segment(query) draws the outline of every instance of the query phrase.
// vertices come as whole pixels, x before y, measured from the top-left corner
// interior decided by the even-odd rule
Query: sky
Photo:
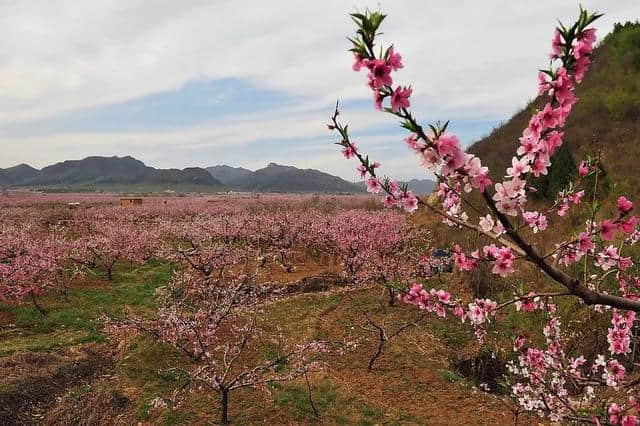
[[[318,169],[355,181],[357,162],[341,159],[335,136],[325,128],[336,100],[342,101],[341,112],[361,150],[382,163],[384,174],[402,179],[428,177],[403,142],[403,131],[393,116],[374,111],[365,72],[353,73],[347,38],[355,30],[347,14],[369,8],[388,14],[380,41],[385,47],[392,43],[403,58],[404,68],[394,75],[394,83],[413,86],[412,109],[422,123],[451,120],[450,131],[456,133],[466,146],[490,132],[537,95],[537,69],[547,66],[550,41],[557,19],[571,23],[579,13],[578,5],[607,14],[596,23],[601,37],[611,30],[615,22],[640,19],[640,0],[630,0],[446,1],[416,0],[229,1],[203,0],[20,1],[0,0],[0,160],[0,168],[26,163],[38,168],[60,161],[95,155],[131,155],[154,167],[177,168],[223,164],[258,169],[271,162]]]

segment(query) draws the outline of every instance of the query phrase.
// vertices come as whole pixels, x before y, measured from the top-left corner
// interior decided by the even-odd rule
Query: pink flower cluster
[[[504,227],[502,225],[500,221],[494,221],[493,217],[489,213],[485,216],[480,218],[479,225],[483,232],[487,233],[492,232],[497,235],[501,235],[504,231]]]
[[[372,58],[366,58],[356,53],[353,68],[354,71],[358,72],[364,67],[370,71],[367,76],[368,82],[368,86],[373,90],[374,98],[374,102],[376,109],[381,110],[384,97],[391,96],[391,108],[395,113],[401,108],[408,108],[410,105],[409,98],[412,93],[412,88],[399,86],[394,90],[391,89],[393,82],[391,75],[392,71],[396,71],[403,68],[402,59],[401,55],[395,52],[392,45],[382,59]]]
[[[594,362],[591,370],[593,374],[598,374],[602,371],[601,377],[609,387],[618,388],[621,382],[624,378],[626,374],[626,369],[620,362],[612,358],[607,361],[603,355],[599,355]]]
[[[492,273],[505,277],[515,271],[513,264],[515,257],[510,247],[498,247],[494,244],[486,245],[481,250],[475,250],[468,256],[464,253],[458,244],[453,245],[453,254],[454,262],[459,269],[463,271],[469,271],[474,269],[479,261],[489,261],[493,263],[492,269]]]
[[[442,134],[437,137],[433,136],[427,137],[426,141],[422,140],[415,134],[411,134],[405,139],[406,145],[419,156],[422,164],[431,172],[436,172],[439,168],[442,178],[461,182],[466,192],[470,192],[472,188],[482,191],[491,184],[487,167],[482,166],[480,159],[474,155],[465,153],[456,135]]]
[[[503,277],[515,272],[513,264],[515,257],[510,247],[498,247],[493,244],[482,247],[482,255],[477,251],[471,254],[476,258],[481,258],[487,260],[493,260],[492,272]]]
[[[473,257],[469,257],[464,253],[459,245],[455,244],[453,248],[453,256],[455,265],[462,271],[470,271],[474,269],[477,265],[477,261]]]
[[[474,299],[476,300],[468,305],[468,311],[466,316],[473,325],[478,326],[490,321],[491,316],[495,315],[497,304],[496,302],[489,299]]]
[[[640,421],[636,415],[628,414],[627,413],[630,409],[634,409],[638,412],[640,412],[640,405],[634,396],[629,396],[629,407],[620,406],[618,403],[613,403],[608,407],[607,412],[609,422],[613,425],[628,426],[636,426],[640,424]],[[600,422],[596,423],[600,425]]]
[[[516,254],[530,261],[588,304],[594,302],[578,288],[583,285],[594,297],[606,300],[610,285],[605,280],[615,278],[620,286],[620,294],[629,300],[637,301],[640,278],[631,276],[634,264],[630,257],[623,257],[622,248],[640,241],[639,219],[631,215],[634,203],[625,197],[617,199],[618,217],[603,220],[594,216],[586,222],[586,229],[572,240],[559,243],[551,253],[526,241],[519,230],[529,228],[533,234],[549,229],[552,211],[564,218],[572,205],[580,205],[585,195],[583,178],[593,173],[601,173],[598,160],[583,161],[578,167],[578,177],[559,193],[553,206],[545,212],[526,210],[527,194],[536,190],[528,185],[529,180],[548,174],[552,157],[562,145],[567,118],[577,100],[574,87],[581,82],[590,63],[596,31],[588,26],[602,15],[589,13],[581,9],[579,19],[570,27],[560,26],[553,37],[551,59],[556,63],[538,75],[540,94],[551,97],[530,119],[519,140],[519,145],[502,182],[493,183],[479,159],[464,152],[457,137],[447,132],[447,124],[429,124],[431,131],[426,133],[408,109],[412,87],[391,87],[391,69],[387,53],[381,59],[356,57],[357,69],[366,64],[369,69],[369,85],[374,91],[377,108],[381,110],[384,98],[391,97],[391,107],[385,110],[403,119],[402,126],[411,132],[404,142],[419,158],[422,165],[440,180],[436,190],[443,210],[428,204],[450,226],[466,227],[483,233],[495,242],[467,255],[458,244],[453,246],[452,256],[457,269],[471,271],[481,262],[492,262],[492,272],[504,277],[514,272]],[[402,297],[406,302],[444,316],[447,308],[460,310],[458,316],[476,326],[476,335],[481,341],[485,333],[483,325],[496,310],[515,303],[516,311],[546,311],[551,316],[543,331],[547,343],[544,348],[525,347],[525,337],[517,336],[513,350],[521,353],[511,372],[524,379],[513,386],[514,396],[522,407],[560,422],[570,417],[581,416],[583,407],[594,407],[595,393],[593,386],[620,387],[626,371],[618,360],[599,357],[589,369],[585,356],[567,357],[563,346],[566,342],[561,338],[559,317],[549,295],[544,298],[532,291],[520,290],[515,300],[499,305],[489,300],[477,300],[463,308],[456,303],[451,305],[449,293],[443,301],[438,290],[427,291],[417,283]],[[611,353],[622,355],[629,353],[630,331],[636,315],[615,311],[608,337]],[[373,40],[377,31],[366,32],[369,25],[362,24],[352,50],[366,56],[373,55]],[[610,423],[636,424],[636,417],[610,404]],[[480,191],[489,210],[478,209],[474,199],[466,199],[464,192]],[[479,213],[477,227],[468,223],[469,218],[463,208],[463,201]],[[596,265],[600,270],[594,270],[585,264],[583,283],[582,268],[564,268],[582,259]],[[612,241],[620,233],[627,235],[620,246],[601,242]],[[395,198],[391,194],[384,203],[393,206]],[[592,421],[598,425],[603,415],[593,415]],[[604,312],[605,305],[595,305],[595,311]],[[522,217],[522,221],[511,221],[505,216]],[[365,173],[370,165],[360,157]],[[605,302],[612,306],[626,305],[621,302]],[[546,260],[552,256],[556,258],[556,265]],[[380,81],[375,68],[382,67]],[[388,191],[385,183],[379,183],[382,190]]]
[[[530,212],[527,211],[522,214],[523,218],[527,224],[532,229],[534,233],[545,230],[548,225],[547,219],[545,215],[536,211]]]
[[[586,232],[581,232],[578,236],[577,240],[574,242],[563,245],[564,244],[557,244],[556,247],[561,249],[560,252],[560,262],[567,266],[580,260],[585,255],[593,252],[595,247],[591,235]]]
[[[608,331],[607,337],[610,352],[615,355],[626,354],[630,353],[631,349],[630,345],[631,341],[633,324],[636,318],[636,313],[632,311],[628,311],[622,314],[617,310],[614,310],[611,322],[611,326]]]
[[[476,329],[476,336],[481,342],[484,337],[485,333],[483,328],[484,324],[490,321],[490,317],[496,314],[497,303],[489,299],[477,299],[473,302],[469,304],[466,312],[461,303],[457,301],[453,301],[449,292],[442,290],[432,289],[428,291],[424,288],[422,284],[416,283],[400,298],[407,304],[414,305],[428,312],[434,312],[439,316],[444,318],[446,315],[446,310],[449,309],[455,317],[459,318],[464,323],[467,319]]]
[[[383,205],[388,208],[395,207],[401,208],[410,213],[412,213],[418,209],[418,199],[411,190],[403,191],[395,180],[390,180],[387,185],[388,194],[383,199]]]
[[[526,201],[524,176],[529,173],[536,177],[546,175],[551,164],[550,158],[562,144],[563,133],[559,129],[563,127],[570,112],[577,99],[573,93],[574,88],[572,79],[579,83],[590,62],[590,57],[595,39],[595,30],[587,29],[578,35],[576,42],[571,48],[575,59],[575,64],[571,70],[573,75],[563,65],[554,71],[540,71],[539,76],[539,92],[542,96],[545,92],[553,98],[541,110],[532,116],[527,127],[520,138],[520,145],[517,151],[518,157],[512,158],[512,167],[507,169],[507,177],[511,179],[495,186],[496,193],[494,197],[497,208],[503,213],[515,216]],[[552,45],[551,59],[561,59],[566,44],[557,30]],[[561,217],[566,211],[568,204],[563,203],[558,213]]]
[[[450,293],[443,290],[432,289],[428,291],[420,284],[417,283],[412,286],[408,292],[401,296],[402,300],[408,304],[414,305],[428,312],[434,312],[440,317],[444,318],[446,315],[446,309],[449,308],[455,316],[461,317],[464,315],[462,307],[459,304],[452,302]]]
[[[579,191],[572,193],[568,193],[566,194],[562,192],[559,195],[560,201],[558,205],[557,215],[562,217],[566,214],[570,207],[570,203],[577,205],[581,203],[582,198],[584,197],[585,193],[584,191]]]
[[[530,312],[534,311],[539,308],[539,303],[540,299],[535,292],[531,291],[526,297],[521,298],[515,302],[516,310],[519,311],[521,310],[525,312]]]

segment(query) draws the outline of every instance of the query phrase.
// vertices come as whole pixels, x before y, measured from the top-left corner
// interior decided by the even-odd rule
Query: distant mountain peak
[[[253,171],[247,169],[224,166],[217,166],[206,168],[210,173],[226,185],[235,190],[242,191],[273,192],[304,192],[335,193],[354,193],[364,191],[358,186],[340,178],[321,171],[310,169],[300,169],[293,166],[278,164],[271,161],[266,167]]]

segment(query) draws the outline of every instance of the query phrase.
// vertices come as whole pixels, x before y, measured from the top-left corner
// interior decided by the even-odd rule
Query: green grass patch
[[[339,424],[353,423],[344,417],[344,413],[349,411],[350,400],[338,394],[330,383],[326,382],[312,387],[312,398],[315,405],[319,412],[320,417],[316,418],[310,403],[307,388],[301,385],[285,384],[273,384],[271,386],[274,391],[274,402],[280,408],[286,410],[298,421],[306,420],[317,421],[320,423],[330,420]]]
[[[26,302],[20,305],[0,305],[0,309],[15,318],[14,322],[15,328],[5,330],[0,336],[2,343],[1,356],[23,350],[38,351],[49,351],[60,346],[68,346],[91,342],[101,342],[107,338],[101,331],[102,324],[98,317],[104,314],[116,318],[122,315],[123,307],[127,306],[140,315],[149,315],[155,311],[155,292],[156,288],[167,283],[171,275],[171,265],[156,261],[151,261],[145,265],[132,270],[128,265],[119,265],[113,282],[84,287],[76,287],[69,290],[66,295],[52,294],[41,297],[39,302],[47,311],[46,315],[41,315],[35,307]]]

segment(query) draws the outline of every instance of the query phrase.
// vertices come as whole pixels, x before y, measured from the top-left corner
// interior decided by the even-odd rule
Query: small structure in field
[[[80,207],[81,203],[79,202],[68,202],[67,205],[69,209],[76,209]]]
[[[123,197],[125,198],[120,198],[119,202],[120,206],[125,207],[138,205],[142,205],[142,198],[128,197]]]
[[[453,272],[453,258],[451,253],[448,249],[437,248],[432,251],[431,256],[431,271],[433,274],[444,273],[449,273]]]

